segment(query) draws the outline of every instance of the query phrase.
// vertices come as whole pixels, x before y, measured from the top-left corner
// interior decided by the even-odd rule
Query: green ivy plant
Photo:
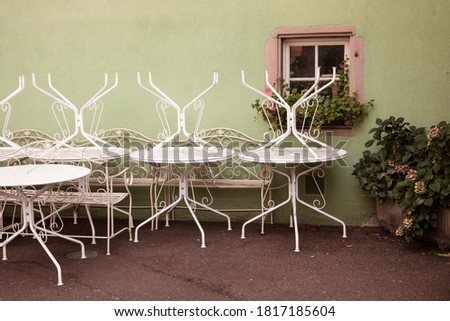
[[[374,100],[370,100],[362,104],[358,99],[358,93],[354,93],[350,94],[349,83],[349,68],[348,59],[343,61],[338,70],[337,92],[333,97],[325,94],[319,94],[317,98],[319,106],[317,113],[314,119],[314,124],[311,124],[310,119],[306,119],[306,125],[321,129],[322,126],[346,126],[351,127],[356,125],[363,120],[367,114],[369,109],[373,106]],[[255,109],[257,114],[255,118],[263,117],[263,119],[271,123],[274,129],[281,129],[280,127],[286,128],[286,112],[284,108],[276,108],[274,105],[267,109],[263,105],[263,101],[256,99],[250,106]],[[280,78],[276,81],[281,91],[283,99],[291,106],[302,96],[303,92],[299,92],[297,88],[290,88],[284,79]],[[302,125],[304,120],[302,114],[297,115],[297,124]],[[271,95],[272,98],[279,101],[278,97],[266,87],[266,93]],[[267,115],[264,115],[263,109],[264,107]],[[299,109],[300,114],[303,111]]]

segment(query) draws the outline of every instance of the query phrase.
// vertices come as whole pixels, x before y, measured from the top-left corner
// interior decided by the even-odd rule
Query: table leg
[[[346,226],[344,222],[341,220],[322,210],[317,208],[310,204],[304,201],[297,197],[297,201],[303,205],[310,208],[316,212],[321,214],[341,224],[343,229],[343,238],[347,238],[346,230]]]
[[[180,195],[177,200],[170,204],[165,207],[158,212],[153,215],[139,224],[136,228],[135,231],[135,235],[134,242],[137,243],[138,241],[138,233],[140,228],[148,223],[153,221],[159,217],[161,215],[172,209],[177,205],[183,200],[183,197]]]
[[[231,220],[229,216],[204,204],[193,199],[189,198],[188,191],[188,179],[183,175],[180,179],[180,193],[183,197],[185,203],[190,213],[198,227],[200,231],[201,235],[201,248],[206,248],[205,238],[205,234],[203,229],[196,215],[194,210],[190,204],[195,204],[209,210],[226,218],[228,225],[228,230],[231,230]]]
[[[259,219],[264,217],[274,211],[290,202],[292,202],[292,197],[290,192],[288,198],[279,204],[269,208],[265,211],[252,218],[248,220],[242,225],[241,232],[241,239],[245,239],[245,229],[247,225]],[[288,186],[289,186],[293,186],[292,185],[291,175],[287,175],[287,174],[283,172],[271,167],[270,169],[272,172],[277,173],[287,178]],[[263,230],[262,230],[261,234],[264,234]],[[289,191],[290,190],[292,189],[289,187]]]
[[[300,252],[299,243],[299,235],[297,219],[297,210],[296,197],[295,197],[297,182],[295,172],[295,167],[291,167],[290,171],[291,175],[291,177],[289,187],[289,197],[291,201],[292,213],[292,218],[294,230],[295,238],[295,252]]]
[[[28,225],[25,219],[25,215],[23,214],[24,209],[23,208],[21,209],[22,213],[22,227],[14,233],[13,234],[8,236],[6,240],[0,243],[0,247],[2,247],[2,251],[3,257],[2,255],[2,260],[7,260],[6,244],[7,245],[8,244],[14,239],[27,229]]]
[[[205,209],[222,216],[226,218],[227,222],[227,230],[232,230],[231,225],[231,218],[226,214],[220,211],[210,207],[202,203],[190,198],[187,195],[186,197],[186,203],[195,204],[204,208]]]
[[[188,199],[185,194],[183,199],[186,204],[187,207],[199,229],[201,234],[201,248],[206,248],[205,239],[205,234],[203,229],[195,214],[195,213],[190,204]]]
[[[85,246],[81,241],[71,237],[67,236],[61,234],[38,226],[33,223],[32,225],[36,231],[41,231],[48,234],[73,242],[79,244],[81,248],[81,259],[85,259],[86,257],[85,250]]]
[[[33,219],[34,215],[33,202],[30,200],[26,200],[28,201],[23,201],[22,206],[24,208],[25,212],[25,219],[32,233],[36,239],[52,261],[55,266],[57,270],[57,275],[58,281],[57,285],[59,286],[63,285],[62,278],[62,271],[60,266],[58,262],[48,248],[37,232],[34,225],[34,221]]]
[[[292,200],[289,198],[277,205],[272,207],[267,210],[248,220],[244,223],[241,229],[241,239],[245,239],[245,229],[247,225],[263,217],[264,216],[269,214],[279,208],[290,202]]]
[[[245,239],[245,229],[248,224],[253,222],[263,217],[279,208],[287,203],[291,202],[292,212],[290,219],[291,225],[294,229],[295,237],[295,252],[300,252],[299,241],[300,237],[299,236],[298,222],[297,211],[297,202],[339,223],[343,226],[343,238],[347,238],[346,231],[346,227],[345,223],[341,220],[310,204],[300,199],[299,194],[297,183],[300,176],[308,173],[318,168],[323,165],[320,165],[309,169],[297,175],[296,175],[295,171],[295,167],[290,167],[290,174],[288,175],[280,171],[273,169],[271,170],[288,178],[288,182],[289,194],[287,199],[281,203],[275,206],[270,208],[249,220],[244,223],[242,227],[241,239]]]
[[[310,204],[300,199],[299,194],[297,183],[295,185],[295,197],[297,201],[298,202],[307,207],[313,210],[318,213],[323,215],[337,222],[342,225],[343,231],[343,238],[347,237],[346,231],[346,227],[345,223],[341,220],[330,214],[326,212],[321,209],[323,206],[319,208],[319,207]],[[296,176],[296,177],[297,182],[299,177],[306,174],[310,172],[313,172],[318,169],[322,166],[322,164],[317,166],[309,168],[309,169],[302,172]],[[319,190],[322,196],[322,193],[319,188]]]

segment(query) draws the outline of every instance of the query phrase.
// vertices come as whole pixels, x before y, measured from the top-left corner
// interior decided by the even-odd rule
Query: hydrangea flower
[[[404,228],[408,230],[412,227],[413,221],[411,218],[405,218],[403,222]]]
[[[424,181],[416,181],[414,187],[414,192],[418,195],[422,195],[426,193],[427,191],[427,189]]]
[[[434,125],[432,125],[427,135],[428,139],[431,140],[438,138],[440,135],[440,128],[438,126]]]
[[[409,169],[409,170],[406,176],[406,180],[413,182],[415,182],[417,179],[417,171],[413,169]]]

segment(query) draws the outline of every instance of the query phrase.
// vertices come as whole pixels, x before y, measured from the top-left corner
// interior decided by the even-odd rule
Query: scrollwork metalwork
[[[321,199],[315,199],[313,202],[313,206],[317,208],[318,209],[322,209],[325,207],[326,203],[326,201],[323,192],[320,187],[317,181],[316,177],[323,178],[325,177],[325,171],[321,168],[316,168],[312,173],[312,177],[318,192],[319,192],[320,198]]]

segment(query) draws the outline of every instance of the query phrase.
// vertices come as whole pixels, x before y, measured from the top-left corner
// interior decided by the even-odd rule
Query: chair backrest
[[[17,88],[3,99],[0,102],[0,124],[1,128],[0,137],[0,144],[3,144],[9,147],[20,147],[11,140],[11,133],[8,127],[12,109],[10,102],[10,100],[20,92],[22,91],[25,85],[24,76],[19,76],[19,84]]]
[[[311,126],[314,122],[319,107],[318,94],[323,91],[334,83],[336,79],[336,68],[333,66],[333,78],[323,86],[319,86],[320,72],[316,72],[316,78],[314,83],[309,89],[302,93],[301,97],[294,103],[290,104],[283,98],[282,94],[270,84],[268,72],[265,72],[265,80],[268,91],[273,94],[270,96],[250,85],[245,80],[245,74],[243,70],[241,73],[242,83],[248,88],[265,98],[262,103],[262,112],[270,126],[270,132],[265,136],[266,143],[263,148],[279,145],[283,140],[293,134],[304,147],[308,147],[311,143],[320,145],[324,147],[329,147],[317,139],[320,133]],[[278,126],[274,126],[269,115],[269,111],[275,111],[277,116]],[[285,122],[281,117],[286,117]]]
[[[239,156],[242,153],[257,149],[264,145],[264,141],[252,138],[237,130],[229,128],[210,128],[210,129],[199,131],[198,136],[209,144],[225,149],[230,149],[234,151],[233,157],[209,167],[207,173],[205,170],[204,177],[211,176],[208,178],[235,180],[254,180],[269,179],[268,172],[263,172],[258,164],[243,162]]]
[[[200,130],[200,125],[205,104],[201,98],[215,86],[218,82],[218,72],[214,70],[212,84],[185,105],[181,107],[153,83],[151,71],[148,74],[148,81],[150,88],[142,83],[140,73],[137,73],[137,80],[140,87],[157,98],[156,110],[163,129],[158,138],[161,142],[156,146],[165,146],[181,140],[183,140],[179,138],[183,135],[192,142],[199,145],[205,145],[208,144],[197,135]],[[196,125],[193,131],[188,131],[186,124],[186,111],[191,108],[197,111]],[[172,130],[168,116],[166,111],[170,108],[173,108],[176,112],[176,116],[177,126],[176,130]]]
[[[89,99],[81,106],[77,106],[68,99],[53,85],[50,73],[47,78],[49,90],[44,89],[37,85],[35,74],[32,75],[33,86],[41,92],[54,100],[51,108],[60,131],[55,138],[60,146],[73,143],[79,134],[85,139],[93,145],[100,148],[107,143],[99,138],[99,126],[103,110],[103,104],[101,98],[118,86],[118,75],[116,72],[114,83],[110,85],[107,72],[104,77],[104,85]],[[86,112],[91,111],[91,116],[90,123],[87,122]]]

